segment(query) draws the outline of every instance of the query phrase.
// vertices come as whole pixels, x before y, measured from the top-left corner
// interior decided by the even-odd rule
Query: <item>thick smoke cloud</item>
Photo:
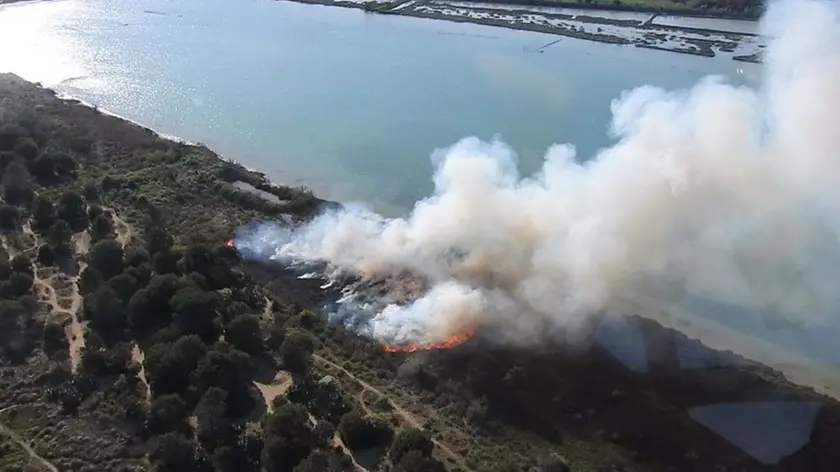
[[[720,78],[709,77],[689,90],[670,91],[648,86],[627,92],[612,103],[613,120],[610,131],[618,143],[594,156],[578,156],[572,144],[556,145],[548,150],[542,170],[534,176],[519,176],[515,151],[501,142],[468,138],[435,153],[434,195],[419,202],[407,218],[385,218],[359,207],[322,215],[305,227],[293,229],[268,226],[243,234],[239,243],[296,259],[327,261],[331,266],[378,278],[406,270],[422,276],[432,287],[413,303],[378,307],[365,331],[384,342],[430,341],[479,325],[492,326],[508,342],[529,343],[554,332],[576,332],[599,312],[628,310],[636,301],[704,299],[796,322],[825,322],[837,312],[840,276],[840,100],[840,27],[835,6],[830,2],[785,0],[771,4],[763,23],[765,33],[771,37],[761,89],[756,90],[728,85]]]

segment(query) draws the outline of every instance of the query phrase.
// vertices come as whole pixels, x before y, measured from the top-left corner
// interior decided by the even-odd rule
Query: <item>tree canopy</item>
[[[264,445],[262,453],[262,465],[269,471],[291,471],[315,449],[319,446],[318,439],[311,427],[306,409],[299,405],[290,403],[282,406],[276,410],[264,420]]]
[[[225,329],[225,339],[233,346],[242,351],[252,354],[262,351],[262,343],[259,318],[255,315],[245,314],[237,317],[228,323]]]
[[[123,272],[123,259],[124,255],[122,247],[118,242],[112,239],[103,239],[92,246],[88,255],[88,260],[89,266],[97,270],[103,277],[106,280]]]
[[[313,349],[313,339],[307,334],[298,330],[294,330],[286,336],[280,348],[281,356],[285,369],[295,372],[303,372],[307,370],[309,365],[310,359]]]

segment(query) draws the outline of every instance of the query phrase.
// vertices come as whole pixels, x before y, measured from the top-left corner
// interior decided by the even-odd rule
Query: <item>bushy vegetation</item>
[[[321,203],[308,190],[276,186],[237,165],[223,162],[204,148],[170,143],[117,120],[117,128],[127,133],[114,139],[106,134],[115,128],[88,124],[106,118],[87,108],[70,121],[49,111],[31,114],[20,102],[0,105],[0,189],[0,230],[20,254],[0,259],[0,360],[17,362],[46,353],[64,378],[46,390],[46,399],[58,405],[63,413],[109,415],[142,442],[152,469],[161,471],[248,470],[291,471],[300,464],[300,470],[348,470],[349,459],[333,452],[331,441],[309,423],[309,412],[300,404],[290,403],[265,417],[262,428],[254,430],[246,421],[261,400],[251,381],[256,363],[274,363],[274,354],[300,374],[307,374],[314,345],[312,337],[295,328],[285,335],[285,348],[268,352],[258,314],[264,310],[265,297],[241,269],[238,251],[224,245],[234,228],[247,221],[281,213],[303,218]],[[62,324],[68,320],[41,310],[35,296],[35,272],[48,267],[53,274],[79,270],[78,293],[84,298],[77,314],[86,327],[78,372],[69,376],[68,340]],[[271,204],[228,190],[239,180],[281,198],[283,204]],[[118,240],[112,208],[132,222],[135,236],[127,245]],[[138,377],[141,366],[149,387],[149,403],[145,405]],[[83,256],[74,238],[85,232],[91,245]],[[76,114],[69,106],[41,97],[51,109]],[[132,356],[138,346],[146,357],[139,366]],[[67,470],[77,470],[80,462],[67,458]],[[215,227],[221,207],[227,219]],[[127,451],[126,444],[114,444],[115,450]],[[24,227],[32,228],[28,241]]]
[[[374,447],[387,443],[391,438],[393,432],[387,424],[380,420],[373,418],[367,417],[354,410],[343,415],[338,426],[338,430],[345,444],[352,449],[362,449]]]

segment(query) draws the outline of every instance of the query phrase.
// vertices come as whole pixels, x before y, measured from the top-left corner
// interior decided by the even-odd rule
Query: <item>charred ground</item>
[[[274,186],[261,175],[224,161],[205,147],[167,141],[148,130],[71,101],[58,100],[52,92],[9,75],[0,75],[0,157],[4,202],[0,206],[5,256],[0,263],[0,319],[4,324],[0,370],[0,460],[3,470],[210,470],[327,471],[331,470],[466,471],[768,470],[687,416],[688,407],[720,402],[786,400],[822,403],[810,444],[772,470],[837,470],[840,458],[831,445],[840,440],[837,402],[787,382],[772,370],[744,362],[727,367],[686,370],[663,368],[645,375],[633,373],[598,346],[572,349],[548,343],[538,349],[504,349],[477,336],[455,349],[411,355],[385,353],[380,346],[317,315],[337,294],[280,266],[241,261],[239,253],[223,245],[241,225],[272,218],[307,219],[324,203],[303,189]],[[278,196],[284,203],[271,203],[232,185],[239,180]],[[645,329],[667,338],[679,335],[639,318]]]

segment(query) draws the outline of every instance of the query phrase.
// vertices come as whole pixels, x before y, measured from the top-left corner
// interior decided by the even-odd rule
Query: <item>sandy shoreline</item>
[[[610,44],[622,45],[709,57],[728,57],[734,60],[760,63],[760,53],[764,46],[762,39],[756,33],[663,24],[655,23],[659,13],[643,13],[636,19],[609,18],[597,15],[603,9],[593,9],[592,14],[572,14],[559,8],[554,13],[520,5],[496,6],[492,8],[444,0],[398,0],[394,2],[354,0],[286,0],[300,3],[353,8],[370,13],[387,14],[498,27],[549,34]]]

